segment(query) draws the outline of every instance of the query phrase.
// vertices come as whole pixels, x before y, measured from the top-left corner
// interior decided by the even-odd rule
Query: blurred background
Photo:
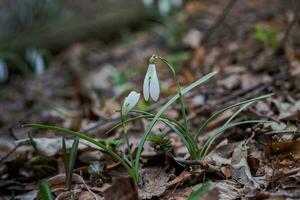
[[[37,181],[62,172],[62,159],[52,159],[50,154],[51,162],[45,164],[33,161],[34,151],[26,145],[18,147],[17,143],[28,137],[28,130],[20,127],[21,123],[33,123],[54,125],[78,131],[103,139],[115,139],[122,135],[121,131],[110,134],[102,134],[118,121],[120,105],[131,89],[142,93],[142,85],[150,56],[156,54],[165,57],[176,69],[182,86],[190,84],[211,71],[219,71],[218,75],[202,87],[196,89],[185,97],[189,122],[194,131],[212,112],[229,105],[270,93],[276,93],[273,97],[252,107],[240,116],[244,119],[266,119],[278,122],[288,122],[275,126],[284,129],[291,126],[290,121],[295,122],[292,128],[299,131],[300,95],[300,34],[299,30],[300,0],[128,0],[0,0],[0,161],[6,165],[0,165],[0,200],[2,193],[9,198],[22,199],[35,189],[31,199],[37,198],[36,185]],[[156,63],[161,89],[161,97],[157,103],[140,100],[137,109],[149,109],[153,112],[163,104],[167,98],[176,93],[176,86],[169,71],[160,63]],[[133,124],[130,128],[130,140],[135,146],[138,142],[145,124]],[[55,145],[58,134],[48,131],[32,132],[35,138],[53,139]],[[245,128],[233,130],[232,138],[240,140],[248,138]],[[174,106],[164,113],[176,119],[181,119],[178,107]],[[223,116],[214,122],[208,130],[218,128],[230,115]],[[176,136],[177,141],[175,150],[181,155],[186,151]],[[80,163],[88,163],[88,156],[79,156]],[[145,153],[149,153],[152,148],[145,147]],[[45,141],[41,146],[48,150]]]
[[[131,89],[140,90],[149,57],[154,53],[164,56],[179,70],[182,84],[188,84],[212,70],[220,71],[224,80],[215,82],[215,93],[207,92],[195,100],[200,106],[205,99],[227,95],[234,89],[246,89],[269,80],[273,74],[288,73],[298,76],[298,32],[291,29],[296,29],[298,1],[262,0],[246,1],[242,0],[115,0],[0,0],[0,127],[1,133],[8,133],[10,128],[16,128],[15,133],[16,137],[24,137],[22,131],[17,131],[21,122],[50,123],[62,123],[68,128],[82,129],[92,122],[113,117],[125,93]],[[162,69],[160,76],[166,78],[162,80],[163,95],[168,95],[176,90],[170,82],[168,72]],[[139,106],[146,107],[145,102]]]

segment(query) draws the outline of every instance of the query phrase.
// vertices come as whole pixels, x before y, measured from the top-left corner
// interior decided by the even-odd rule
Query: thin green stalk
[[[68,163],[68,171],[66,179],[66,185],[68,190],[70,191],[71,189],[71,185],[72,181],[73,173],[75,162],[77,158],[78,149],[79,141],[79,137],[75,137],[75,139],[72,146],[69,156]]]
[[[181,110],[184,120],[184,126],[188,134],[190,135],[190,133],[187,119],[186,110],[183,99],[182,91],[181,90],[179,81],[177,76],[176,73],[175,69],[173,67],[166,59],[159,56],[154,55],[154,57],[156,57],[162,61],[162,62],[166,64],[171,71],[174,77],[177,89],[177,91],[179,95],[179,101],[181,106]]]
[[[273,95],[274,94],[266,94],[268,95],[264,95],[251,99],[247,100],[231,105],[220,110],[216,112],[212,115],[202,124],[198,130],[198,131],[195,137],[198,142],[198,140],[200,135],[202,135],[204,133],[205,129],[210,122],[215,119],[221,114],[226,111],[230,109],[247,103],[252,102],[263,99],[267,98]]]
[[[226,127],[235,117],[245,109],[257,101],[253,101],[245,104],[236,111],[225,123],[222,127]]]
[[[174,120],[170,118],[166,117],[160,117],[159,120],[171,128],[179,137],[183,143],[184,143],[188,150],[192,159],[196,159],[199,151],[197,144],[195,140],[187,135],[183,126]],[[137,110],[131,110],[131,112],[140,113],[141,113],[141,115],[128,119],[125,121],[126,123],[132,121],[143,118],[152,120],[155,116],[154,114],[145,111]],[[123,125],[122,124],[121,122],[117,124],[112,128],[107,132],[110,132],[119,127]]]
[[[128,137],[128,133],[125,122],[124,116],[122,112],[123,108],[121,108],[120,114],[122,127],[123,127],[124,137],[124,139],[127,145],[127,148],[128,152],[131,165],[133,164],[133,158],[131,150],[129,141]],[[123,105],[121,106],[123,107]]]
[[[115,152],[104,144],[101,143],[89,136],[78,132],[63,128],[54,126],[37,124],[26,124],[21,126],[25,128],[30,128],[46,130],[50,130],[60,132],[69,135],[81,138],[82,139],[92,143],[101,148],[102,150],[110,155],[122,165],[134,179],[135,183],[137,183],[136,175],[137,171],[136,173],[125,161],[122,157]]]
[[[67,149],[65,141],[65,139],[63,136],[62,141],[62,146],[63,158],[65,167],[65,171],[66,177],[68,177],[69,171],[69,167],[67,166],[69,166],[68,162],[69,164],[68,152],[67,154]],[[66,183],[66,186],[68,189],[67,185]]]
[[[201,199],[202,196],[208,192],[212,184],[210,181],[206,181],[208,182],[203,183],[200,188],[199,188],[191,193],[191,194],[188,198],[187,200],[197,200]]]
[[[179,94],[177,94],[166,103],[158,112],[152,120],[145,131],[138,147],[133,170],[136,172],[138,172],[139,168],[139,162],[140,158],[143,148],[144,144],[146,141],[152,129],[161,116],[172,103],[173,103],[180,97]],[[216,74],[216,72],[211,72],[200,79],[193,83],[187,87],[183,89],[181,94],[184,95],[191,90],[196,87],[205,82]],[[136,180],[139,180],[140,179],[139,174],[136,174]]]
[[[51,193],[49,186],[47,183],[48,182],[41,182],[43,183],[39,183],[39,195],[41,200],[51,200],[53,199]]]
[[[225,131],[236,126],[247,124],[256,123],[270,123],[270,121],[262,120],[246,120],[248,121],[243,121],[229,124],[225,126],[223,126],[215,131],[215,132],[205,143],[199,154],[200,158],[203,158],[207,153],[209,149],[215,140]]]

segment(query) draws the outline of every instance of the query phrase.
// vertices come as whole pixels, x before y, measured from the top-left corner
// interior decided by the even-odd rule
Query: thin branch
[[[229,0],[227,4],[220,15],[218,17],[215,22],[212,26],[206,33],[203,38],[202,43],[206,43],[209,39],[210,37],[217,28],[217,27],[223,23],[230,11],[236,3],[239,0]]]

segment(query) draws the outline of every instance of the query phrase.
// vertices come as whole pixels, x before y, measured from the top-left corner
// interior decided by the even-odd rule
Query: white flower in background
[[[143,0],[143,4],[148,7],[152,6],[153,4],[153,0]]]
[[[45,63],[43,58],[39,52],[37,50],[33,49],[32,50],[28,50],[26,53],[26,57],[27,59],[33,67],[36,75],[41,75],[45,70]]]
[[[144,98],[147,102],[149,98],[149,96],[155,101],[157,101],[159,97],[160,89],[158,77],[156,72],[156,68],[155,64],[149,64],[148,69],[146,73],[143,85],[143,90]]]
[[[183,1],[181,0],[171,0],[171,2],[170,0],[171,4],[177,7],[180,7],[183,3]]]
[[[8,70],[6,65],[5,62],[4,63],[1,59],[0,61],[0,82],[3,82],[7,80],[8,78]]]
[[[166,15],[170,12],[171,8],[171,4],[169,0],[159,0],[158,5],[159,13],[162,15]]]
[[[125,115],[131,110],[135,107],[138,102],[140,97],[140,93],[134,92],[136,91],[131,91],[127,97],[125,98],[122,108],[122,115]]]

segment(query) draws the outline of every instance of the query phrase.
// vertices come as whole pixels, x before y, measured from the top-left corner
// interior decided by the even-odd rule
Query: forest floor
[[[109,46],[105,46],[96,41],[79,42],[65,49],[53,58],[45,73],[37,77],[16,77],[9,84],[1,86],[0,104],[1,108],[0,123],[1,132],[0,147],[0,199],[33,199],[38,197],[38,181],[46,181],[55,197],[61,199],[186,199],[204,183],[211,180],[211,185],[201,199],[300,199],[300,142],[299,138],[300,100],[300,77],[299,30],[299,12],[293,12],[294,7],[277,1],[266,0],[260,1],[231,1],[232,5],[226,5],[225,1],[202,1],[188,2],[182,11],[162,23],[153,22],[151,29],[130,34]],[[219,73],[200,87],[195,88],[184,97],[191,131],[196,132],[198,128],[210,115],[223,108],[249,99],[272,93],[270,97],[259,101],[247,108],[236,117],[234,121],[251,120],[267,120],[273,123],[242,125],[228,130],[218,137],[201,160],[192,161],[186,148],[176,134],[162,123],[157,123],[151,133],[168,132],[166,138],[172,142],[172,146],[166,151],[156,150],[147,141],[142,152],[140,173],[142,174],[142,183],[137,187],[120,164],[107,154],[80,140],[70,192],[65,189],[65,169],[62,151],[61,133],[42,130],[32,132],[34,146],[28,138],[28,129],[22,128],[20,124],[29,123],[53,125],[70,129],[107,141],[116,141],[123,138],[122,129],[117,129],[107,134],[104,134],[120,121],[118,111],[124,99],[131,89],[142,92],[142,86],[149,59],[153,53],[164,57],[175,66],[181,86],[187,86],[212,71]],[[157,63],[157,70],[160,82],[161,94],[158,102],[146,103],[142,99],[136,108],[155,113],[176,93],[176,85],[170,72],[161,63]],[[149,121],[144,119],[127,123],[132,152],[136,151],[140,140]],[[221,127],[234,113],[234,109],[225,112],[208,124],[205,134],[200,136],[198,144],[202,146],[217,128]],[[179,104],[174,104],[163,114],[180,121],[182,117]],[[116,151],[124,156],[126,144],[116,145]],[[68,147],[72,146],[73,137],[64,137]]]

